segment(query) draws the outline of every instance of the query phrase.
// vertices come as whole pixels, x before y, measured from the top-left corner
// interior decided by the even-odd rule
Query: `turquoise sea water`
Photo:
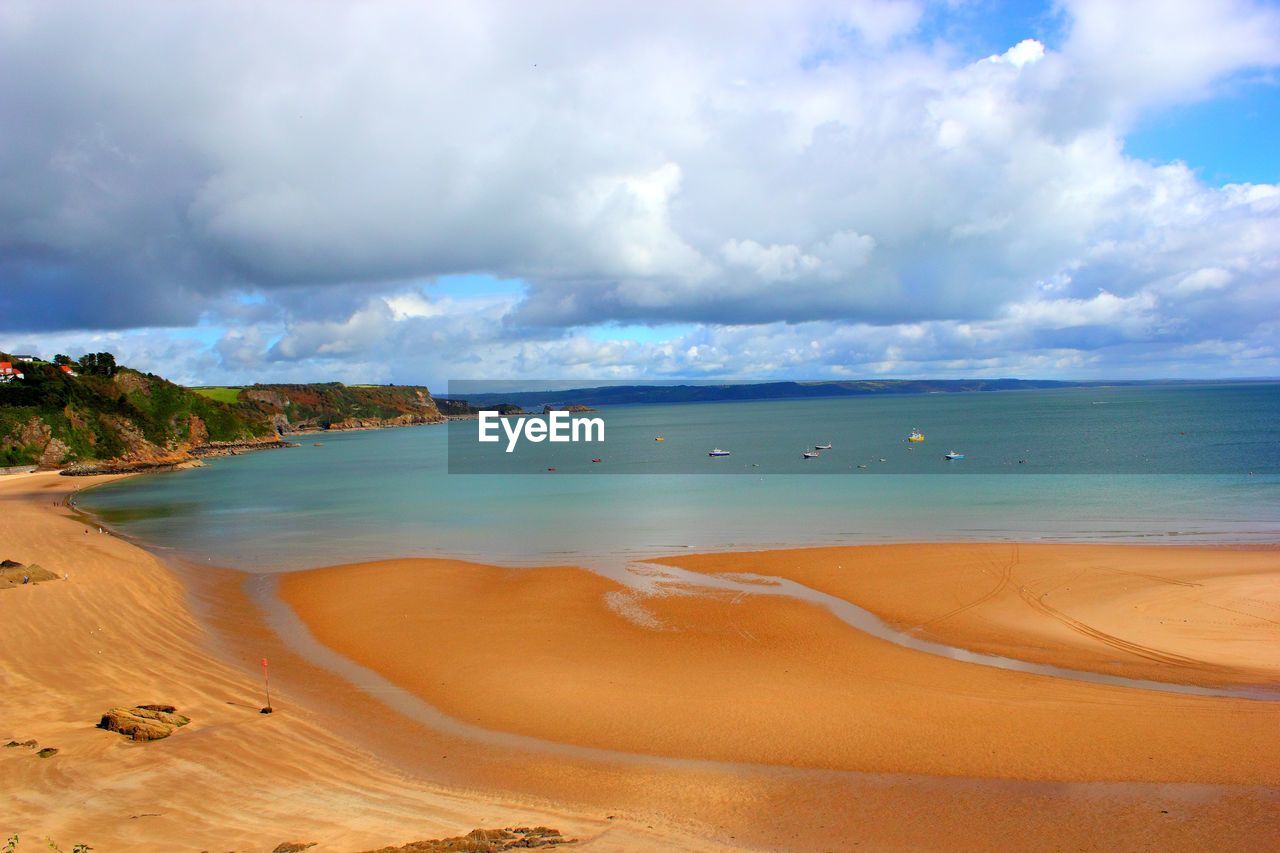
[[[124,480],[83,494],[79,503],[114,526],[155,545],[225,565],[270,571],[370,558],[416,555],[449,556],[514,563],[576,562],[602,564],[687,550],[919,540],[1023,540],[1186,542],[1280,542],[1280,384],[1194,387],[1148,387],[634,407],[608,409],[604,445],[526,445],[517,455],[479,458],[475,423],[301,437],[302,447],[212,460],[203,468]],[[800,449],[829,441],[835,446],[816,460],[801,460]],[[926,432],[925,444],[909,446],[902,439],[913,426]],[[966,453],[965,462],[947,463],[940,456],[951,448]],[[733,450],[728,460],[705,456],[713,445]],[[492,464],[508,466],[509,474],[472,474]]]

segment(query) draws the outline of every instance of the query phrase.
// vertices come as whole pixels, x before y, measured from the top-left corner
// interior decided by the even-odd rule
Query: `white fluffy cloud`
[[[204,323],[231,328],[190,369],[239,376],[372,371],[368,378],[440,378],[466,366],[562,375],[583,364],[604,370],[825,374],[849,370],[1157,370],[1194,362],[1258,373],[1273,369],[1275,353],[1260,335],[1267,318],[1280,315],[1280,189],[1270,185],[1210,186],[1181,164],[1153,165],[1125,156],[1124,135],[1150,110],[1208,96],[1229,76],[1280,67],[1280,13],[1253,3],[1064,3],[1060,43],[1024,38],[989,57],[962,58],[954,45],[918,33],[928,8],[913,1],[806,2],[781,4],[357,4],[317,8],[307,3],[7,3],[0,13],[0,332],[19,340],[70,341],[73,329],[170,329]],[[524,280],[521,298],[441,298],[422,283],[457,272]],[[604,341],[588,327],[655,323],[698,324],[668,341]]]

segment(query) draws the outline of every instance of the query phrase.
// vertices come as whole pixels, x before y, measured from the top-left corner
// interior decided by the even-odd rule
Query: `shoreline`
[[[1194,782],[1038,781],[997,776],[921,776],[918,771],[844,771],[777,766],[691,765],[679,759],[654,765],[615,757],[585,758],[534,748],[522,749],[434,731],[305,659],[275,636],[245,587],[262,582],[259,576],[228,570],[166,565],[123,537],[111,536],[115,570],[123,559],[133,573],[170,590],[159,604],[109,583],[94,585],[105,611],[137,628],[170,627],[175,619],[190,629],[180,645],[194,658],[156,661],[168,681],[200,694],[214,681],[240,705],[253,691],[255,657],[264,649],[271,659],[275,716],[259,719],[249,707],[180,704],[200,711],[190,728],[161,743],[142,745],[109,743],[104,755],[69,747],[53,760],[111,777],[122,752],[142,779],[170,778],[180,790],[177,762],[220,768],[238,789],[210,788],[203,772],[175,809],[183,818],[163,824],[72,805],[84,774],[73,773],[65,802],[46,779],[13,778],[14,757],[0,754],[6,784],[36,788],[19,809],[27,833],[43,832],[72,844],[67,832],[114,849],[147,849],[160,839],[189,838],[192,849],[233,843],[267,848],[296,836],[339,850],[448,835],[497,824],[488,816],[507,813],[515,824],[541,821],[580,838],[591,849],[688,849],[841,847],[859,841],[885,847],[954,848],[959,837],[976,847],[997,845],[1011,834],[1067,845],[1163,843],[1178,846],[1246,845],[1279,828],[1280,782],[1263,766],[1259,778]],[[73,644],[57,653],[43,649],[44,665],[69,656],[102,684],[88,691],[83,683],[61,684],[55,692],[83,706],[79,694],[112,684],[117,701],[177,701],[177,693],[139,696],[139,675],[107,666],[89,649]],[[564,707],[582,708],[582,701],[524,668],[485,700],[526,709],[540,691],[557,696]],[[250,714],[230,724],[270,731],[281,740],[252,749],[224,739],[214,751],[207,744],[226,714]],[[32,546],[68,533],[46,504],[20,514],[45,529],[28,531]],[[113,738],[76,717],[49,729],[52,736]],[[3,718],[16,721],[40,715],[22,693],[6,700]],[[133,814],[158,811],[153,795],[126,785]],[[250,804],[264,784],[283,807],[259,815]],[[9,616],[10,596],[36,592],[51,598],[57,583],[0,594],[0,613]],[[294,751],[295,763],[314,771],[302,786],[277,750]],[[260,754],[277,776],[248,770],[239,759]],[[755,615],[776,626],[775,601]],[[330,805],[338,794],[351,807],[336,816]],[[482,611],[490,620],[513,615],[491,607]],[[9,509],[12,495],[0,479],[0,499]],[[800,624],[810,624],[812,605],[804,604]],[[38,620],[27,627],[53,642]],[[695,597],[672,595],[670,600],[689,606]],[[717,556],[737,561],[751,553]]]
[[[0,749],[0,783],[10,796],[0,830],[28,841],[50,837],[66,849],[78,842],[109,850],[271,848],[285,841],[320,841],[324,850],[351,850],[464,834],[475,828],[545,824],[608,850],[660,846],[662,838],[697,850],[716,847],[656,820],[605,821],[602,815],[572,812],[537,797],[425,778],[407,778],[387,753],[373,755],[340,719],[368,719],[373,730],[397,722],[374,702],[344,699],[336,719],[327,703],[346,692],[340,681],[308,668],[267,632],[240,587],[253,576],[235,570],[171,565],[119,536],[98,534],[62,503],[82,481],[44,472],[0,480],[0,541],[7,556],[69,574],[68,578],[0,591],[0,616],[7,626],[5,689],[0,692],[0,738],[55,747],[59,753],[45,760],[20,749]],[[168,739],[143,745],[95,727],[107,708],[141,702],[170,702],[193,721]],[[263,716],[259,659],[271,659],[273,716]],[[481,765],[496,779],[501,757],[490,756]]]
[[[205,458],[218,458],[268,450],[286,449],[302,446],[289,437],[321,435],[331,432],[347,433],[422,426],[436,426],[448,423],[448,418],[442,415],[440,420],[370,425],[345,426],[335,425],[326,429],[306,430],[292,430],[285,433],[277,432],[274,440],[270,439],[212,442],[186,449],[187,458],[135,461],[123,459],[96,460],[91,462],[75,463],[51,469],[41,469],[37,466],[16,466],[25,470],[14,473],[38,473],[51,472],[71,477],[130,475],[169,472],[202,465]],[[0,477],[9,475],[0,471]]]

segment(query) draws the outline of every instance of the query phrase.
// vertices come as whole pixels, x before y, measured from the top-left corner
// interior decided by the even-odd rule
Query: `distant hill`
[[[500,402],[513,403],[526,409],[634,404],[657,404],[862,396],[880,394],[952,393],[1076,387],[1116,383],[1005,379],[976,379],[972,380],[873,380],[804,382],[788,381],[753,383],[693,385],[622,385],[546,391],[479,393],[464,395],[472,408],[482,407]]]
[[[68,469],[78,472],[137,470],[190,463],[200,457],[282,445],[284,437],[298,431],[372,428],[444,421],[426,387],[388,386],[346,386],[339,383],[247,386],[241,389],[188,389],[157,376],[86,358],[86,363],[71,362],[66,366],[79,375],[67,374],[60,365],[33,361],[13,362],[25,376],[0,384],[0,467],[31,466]],[[0,354],[0,363],[13,359]]]

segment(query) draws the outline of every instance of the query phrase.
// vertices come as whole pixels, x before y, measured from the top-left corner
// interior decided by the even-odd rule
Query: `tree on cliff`
[[[110,377],[116,373],[117,367],[114,355],[109,352],[88,353],[80,358],[81,372],[88,375],[94,375]]]

